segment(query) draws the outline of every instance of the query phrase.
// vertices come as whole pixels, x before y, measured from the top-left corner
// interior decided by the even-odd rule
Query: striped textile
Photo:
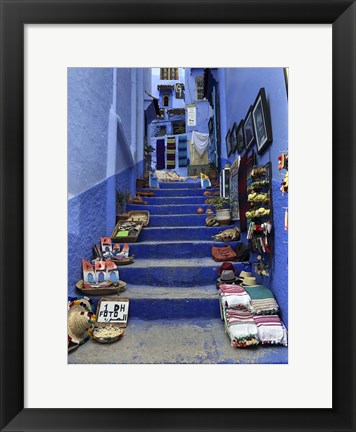
[[[230,308],[245,308],[249,310],[251,309],[251,301],[250,297],[245,290],[241,287],[237,285],[229,284],[222,284],[219,288],[221,302],[222,302],[223,306]]]
[[[241,310],[229,308],[224,308],[224,317],[226,329],[231,341],[232,346],[239,348],[243,348],[248,347],[255,345],[259,343],[257,339],[257,327],[254,320],[252,315],[249,311],[245,310]]]
[[[264,314],[262,315],[270,314],[274,314],[278,313],[279,309],[278,303],[277,303],[271,290],[262,285],[257,285],[253,286],[244,286],[245,290],[249,295],[251,299],[251,309],[252,313],[257,314]]]
[[[287,346],[287,332],[285,327],[277,315],[267,315],[269,316],[261,315],[257,315],[252,317],[256,323],[258,334],[258,338],[262,344],[281,344]]]
[[[166,165],[167,169],[171,169],[175,168],[176,150],[176,138],[174,137],[171,137],[167,138],[167,158]]]
[[[187,165],[187,136],[185,135],[181,136],[180,135],[178,142],[178,153],[179,167],[186,167]]]

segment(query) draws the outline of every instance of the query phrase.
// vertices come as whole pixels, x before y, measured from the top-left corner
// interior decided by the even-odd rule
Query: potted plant
[[[217,173],[216,166],[214,162],[210,162],[209,165],[209,171],[208,176],[210,180],[211,181],[215,181],[217,178]]]
[[[122,190],[124,191],[117,190],[116,193],[116,211],[117,215],[121,215],[125,212],[126,208],[126,203],[128,203],[130,201],[131,197],[131,195],[129,191],[127,190]]]
[[[218,221],[219,225],[229,225],[230,221],[231,221],[230,208],[230,199],[228,198],[218,197],[214,197],[207,200],[206,201],[207,204],[211,204],[215,209],[216,213],[216,220]]]

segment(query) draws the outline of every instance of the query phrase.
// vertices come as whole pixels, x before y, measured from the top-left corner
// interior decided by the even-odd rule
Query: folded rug
[[[253,346],[258,344],[257,335],[257,327],[252,315],[249,311],[229,308],[225,308],[224,311],[224,318],[227,331],[231,340],[231,345],[237,347],[241,348]]]
[[[171,137],[167,138],[167,164],[166,162],[167,169],[171,169],[175,168],[176,150],[176,138],[174,137]]]
[[[165,168],[165,140],[163,139],[158,139],[156,142],[156,157],[157,161],[156,164],[156,168],[157,170],[161,170]]]
[[[219,286],[220,298],[223,305],[228,308],[245,308],[249,310],[251,309],[251,298],[243,288],[237,285],[229,284],[223,284]]]
[[[262,344],[281,344],[287,347],[287,332],[285,326],[277,315],[257,315],[253,317],[256,324],[258,332],[258,338]]]
[[[250,296],[251,300],[251,310],[253,314],[264,314],[262,315],[271,314],[275,314],[279,312],[279,307],[277,303],[271,290],[262,285],[256,285],[252,286],[244,286],[244,288]]]

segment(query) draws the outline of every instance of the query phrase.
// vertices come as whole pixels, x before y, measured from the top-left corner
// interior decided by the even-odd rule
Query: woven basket
[[[140,211],[129,211],[128,214],[129,216],[128,221],[138,222],[144,226],[147,226],[149,223],[150,219],[150,215],[149,211],[142,210]]]
[[[97,332],[104,331],[108,329],[108,327],[103,327],[97,326],[96,328],[95,326],[91,334],[92,338],[96,341],[103,344],[112,343],[118,341],[122,337],[124,333],[124,329],[117,327],[114,332],[113,330],[113,335],[111,336],[103,337],[99,336]],[[115,326],[110,326],[113,327]]]
[[[138,224],[135,226],[139,227],[139,229],[135,235],[129,235],[126,237],[116,237],[116,234],[122,229],[122,225],[123,221],[119,221],[116,225],[111,235],[111,238],[112,242],[117,243],[125,242],[128,243],[132,243],[136,242],[142,229],[142,224]]]

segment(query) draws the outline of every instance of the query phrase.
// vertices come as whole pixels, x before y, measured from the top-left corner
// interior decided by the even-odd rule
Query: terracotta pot
[[[204,212],[203,208],[198,208],[197,211],[198,214],[203,214]]]

